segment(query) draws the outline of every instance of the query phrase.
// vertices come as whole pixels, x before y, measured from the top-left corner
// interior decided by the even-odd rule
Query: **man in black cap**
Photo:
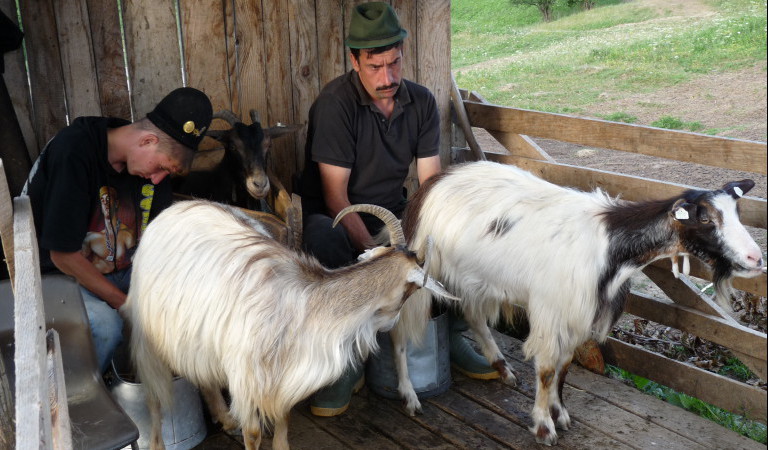
[[[352,12],[348,37],[344,43],[350,48],[350,59],[353,70],[335,79],[325,86],[310,109],[304,171],[302,179],[302,203],[304,214],[304,247],[328,267],[339,267],[353,263],[361,252],[376,245],[372,237],[382,226],[381,222],[369,215],[348,214],[341,222],[342,227],[331,228],[332,217],[349,204],[370,203],[385,207],[400,217],[407,203],[402,187],[414,157],[420,184],[441,170],[439,155],[439,117],[436,101],[427,88],[402,78],[403,40],[407,35],[390,5],[381,1],[356,5]],[[310,401],[311,413],[321,416],[331,416],[343,413],[348,406],[353,388],[362,380],[362,365],[358,364],[346,372],[339,381],[315,394]],[[489,378],[498,375],[483,358],[471,349],[460,334],[460,329],[454,327],[457,339],[452,339],[451,353],[470,376]]]
[[[171,92],[144,118],[134,123],[122,119],[99,117],[79,117],[50,140],[33,166],[23,192],[30,197],[38,239],[42,272],[59,271],[74,277],[80,283],[101,371],[105,370],[117,345],[121,342],[123,322],[117,310],[125,301],[130,281],[131,257],[148,222],[171,203],[172,197],[169,175],[187,173],[195,152],[212,120],[212,104],[205,94],[193,88],[180,88]]]

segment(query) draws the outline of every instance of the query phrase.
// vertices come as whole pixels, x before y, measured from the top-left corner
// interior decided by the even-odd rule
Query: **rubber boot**
[[[338,380],[316,392],[310,399],[310,410],[313,415],[323,417],[330,417],[342,414],[347,410],[352,394],[357,392],[364,386],[364,363],[357,361],[349,366]]]
[[[486,358],[475,351],[466,340],[462,333],[468,330],[469,326],[463,317],[452,311],[449,311],[449,346],[451,366],[470,378],[487,380],[499,378],[499,373],[490,366]]]

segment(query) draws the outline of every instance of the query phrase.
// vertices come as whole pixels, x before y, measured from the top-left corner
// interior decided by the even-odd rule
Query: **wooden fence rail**
[[[547,154],[530,136],[690,162],[755,173],[762,176],[766,174],[766,143],[716,137],[585,118],[504,107],[488,103],[478,93],[461,91],[471,126],[485,129],[502,144],[508,154],[485,152],[486,159],[520,167],[556,184],[588,190],[599,188],[628,200],[638,200],[673,196],[694,187],[640,177],[559,163]],[[763,381],[767,379],[766,334],[741,325],[709,297],[688,277],[674,278],[669,261],[657,261],[643,271],[670,299],[658,299],[636,292],[631,294],[626,306],[628,313],[690,333],[728,348]],[[632,372],[734,412],[766,422],[766,391],[651,352],[610,337],[603,349],[606,361]],[[740,202],[740,216],[745,225],[766,229],[766,199],[745,196]],[[762,297],[766,297],[766,274],[755,278],[734,280],[734,287]],[[697,260],[692,260],[690,276],[711,281],[711,271]],[[457,161],[474,159],[469,149],[460,149],[453,157]]]

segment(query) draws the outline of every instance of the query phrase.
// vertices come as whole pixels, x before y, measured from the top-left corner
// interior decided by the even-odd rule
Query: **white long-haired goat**
[[[721,190],[707,191],[692,190],[670,199],[636,203],[614,200],[599,191],[588,193],[556,186],[516,167],[489,162],[477,162],[453,167],[425,183],[408,204],[403,225],[411,248],[422,253],[428,234],[434,241],[429,273],[462,299],[459,305],[479,341],[484,355],[506,383],[515,384],[515,375],[491,335],[488,324],[497,322],[501,304],[524,305],[530,322],[530,334],[523,347],[526,358],[535,358],[537,389],[531,430],[539,443],[556,444],[555,422],[565,430],[571,425],[557,388],[561,388],[575,348],[593,336],[602,341],[622,311],[628,290],[628,278],[656,259],[693,255],[712,266],[721,301],[733,276],[755,277],[764,270],[761,251],[739,221],[736,200],[755,185],[750,179],[727,184]],[[409,338],[417,343],[423,333],[431,300],[421,290],[406,305],[392,334],[399,377],[399,389],[410,415],[421,408],[407,374],[403,350]]]
[[[357,352],[363,356],[376,348],[376,331],[393,327],[405,299],[421,285],[441,296],[451,296],[423,272],[414,253],[404,247],[405,240],[396,218],[383,208],[356,205],[341,212],[362,211],[378,214],[398,239],[392,247],[375,249],[366,261],[336,270],[325,269],[315,259],[291,250],[271,239],[263,227],[237,210],[219,204],[198,200],[177,203],[163,212],[148,226],[135,256],[131,287],[124,307],[132,325],[131,347],[137,374],[147,390],[147,403],[152,416],[151,449],[163,448],[160,407],[171,406],[171,373],[183,376],[200,388],[214,418],[227,428],[242,426],[246,449],[258,449],[264,427],[274,423],[274,448],[287,448],[287,417],[292,406],[340,376]],[[220,390],[227,387],[233,402],[228,413]]]

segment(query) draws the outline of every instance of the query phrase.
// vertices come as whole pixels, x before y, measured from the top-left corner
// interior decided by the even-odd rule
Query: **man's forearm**
[[[349,213],[340,222],[345,229],[354,247],[362,253],[366,249],[374,247],[375,245],[372,238],[360,216],[356,213]],[[330,216],[334,218],[343,208],[350,206],[348,202],[346,204],[338,203],[328,205],[328,211]]]
[[[94,265],[79,252],[68,253],[51,251],[51,257],[52,261],[60,271],[66,274],[74,277],[80,285],[92,292],[98,297],[104,300],[112,307],[117,309],[125,303],[126,295],[99,272]]]

